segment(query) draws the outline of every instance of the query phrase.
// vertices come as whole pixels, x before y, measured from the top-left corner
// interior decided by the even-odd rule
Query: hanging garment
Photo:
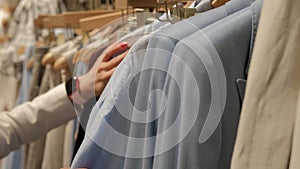
[[[45,145],[43,161],[42,165],[42,169],[59,168],[63,166],[63,155],[64,147],[65,129],[65,125],[63,125],[51,131],[47,134],[47,139]],[[66,110],[69,111],[71,110]],[[63,112],[66,113],[68,112]]]
[[[0,91],[1,95],[0,100],[0,110],[3,111],[8,111],[12,109],[15,105],[18,88],[18,79],[13,75],[9,75],[1,74],[0,72]]]
[[[79,0],[65,0],[65,4],[66,4],[67,11],[78,11],[80,7],[79,4]]]
[[[44,169],[59,168],[63,166],[63,154],[64,148],[65,128],[65,124],[64,124],[52,130],[47,134],[46,139],[44,150],[43,160],[41,169]],[[58,72],[53,71],[53,69],[51,69],[50,86],[50,88],[52,88],[60,83],[61,79],[60,73]],[[73,110],[68,110],[71,111]]]
[[[228,125],[228,115],[224,119],[225,125],[228,129],[220,125],[217,130],[209,140],[202,144],[198,142],[200,134],[199,126],[203,125],[205,114],[209,108],[208,100],[201,101],[203,111],[198,118],[193,118],[189,114],[185,114],[179,117],[183,127],[187,123],[196,120],[197,124],[183,140],[179,139],[184,129],[177,126],[170,135],[172,139],[169,137],[163,137],[158,140],[150,140],[151,136],[155,136],[172,125],[171,122],[176,119],[179,110],[184,109],[186,113],[193,110],[193,102],[197,102],[196,98],[200,94],[187,89],[195,89],[189,85],[193,80],[184,67],[174,60],[169,64],[171,56],[164,58],[163,50],[158,49],[161,55],[151,55],[151,49],[147,48],[149,40],[149,36],[145,36],[130,50],[129,54],[117,69],[93,110],[88,123],[86,136],[82,145],[72,165],[73,168],[83,167],[94,168],[136,168],[217,168],[219,163],[219,168],[229,168],[230,156],[229,151],[221,143],[231,144],[233,134],[228,135],[221,130],[234,131],[231,127],[237,124],[236,120],[229,121],[233,123]],[[179,46],[177,52],[181,51],[181,55],[176,55],[181,57],[194,68],[194,72],[200,73],[197,80],[200,84],[201,98],[209,98],[209,91],[206,87],[210,86],[203,64],[196,60],[199,56],[203,56],[204,49],[213,49],[213,46],[217,46],[221,51],[209,51],[217,53],[220,52],[221,57],[230,75],[226,78],[230,79],[233,77],[245,78],[244,70],[246,65],[250,48],[252,25],[256,25],[258,20],[252,21],[252,16],[260,15],[255,11],[260,11],[259,6],[254,5],[230,17],[210,26],[205,31],[205,36],[201,30],[198,34],[193,35],[182,44],[191,43],[193,48],[199,47],[202,51],[196,50],[197,54],[186,45]],[[238,119],[240,98],[237,92],[235,82],[230,81],[230,86],[227,90],[235,89],[234,94],[228,96],[231,100],[225,108],[225,114],[229,114],[231,108],[235,108],[235,119]],[[237,74],[231,73],[232,65],[226,62],[226,58],[231,53],[224,51],[220,42],[226,42],[228,46],[238,51],[232,58],[244,56],[238,62],[243,64],[236,68]],[[169,100],[164,109],[164,115],[160,116],[156,114],[160,108],[161,101],[158,93],[151,97],[147,93],[155,89],[161,89],[169,94]],[[144,120],[149,120],[149,123],[135,123],[133,119],[139,119],[139,113],[134,113],[129,105],[133,104],[140,111],[147,110],[149,96],[152,99],[150,102],[152,113],[148,113]],[[185,78],[178,81],[184,84],[184,95],[178,97],[179,89],[169,76],[167,79],[165,74],[158,71],[167,69],[176,73],[172,74],[178,78]],[[163,151],[167,142],[173,140],[178,141],[179,145],[175,145],[166,151]],[[226,24],[228,33],[216,34],[224,29],[223,24]],[[227,37],[237,32],[240,36],[233,36],[226,41]],[[180,105],[178,102],[178,98],[184,100],[188,100]],[[149,138],[149,140],[138,142],[139,138]],[[151,121],[153,116],[158,116],[161,118]],[[208,34],[213,44],[205,38]],[[233,21],[237,22],[238,27],[231,24]],[[145,54],[152,57],[143,58]],[[186,57],[191,54],[189,62]],[[126,92],[129,92],[129,99],[126,94]],[[195,38],[200,41],[195,43]],[[154,65],[157,70],[152,69]],[[230,46],[230,44],[239,44],[235,45]],[[207,30],[215,30],[211,32]]]
[[[27,156],[26,169],[40,169],[42,164],[44,151],[45,141],[46,137],[42,137],[29,145],[27,152]],[[44,73],[42,79],[41,84],[39,88],[39,95],[46,93],[50,88],[49,80],[51,75],[51,65],[46,65]]]
[[[28,43],[30,44],[26,47],[25,54],[21,57],[25,57],[24,58],[22,69],[22,77],[21,84],[18,91],[18,96],[16,101],[16,105],[19,105],[29,100],[29,91],[31,80],[32,74],[31,70],[28,70],[26,66],[28,61],[30,57],[34,55],[35,51],[35,48],[34,43]],[[2,169],[10,168],[13,169],[22,169],[25,163],[25,146],[20,149],[10,153],[7,157],[3,159],[3,162],[1,166]],[[10,81],[8,80],[7,80],[5,85],[8,86],[15,86],[10,83],[6,83]],[[6,90],[6,91],[11,93],[13,91],[11,88],[10,90]],[[5,93],[0,91],[1,95]],[[11,99],[7,99],[5,100],[9,100]]]
[[[196,5],[195,9],[196,8],[198,12],[204,12],[208,11],[213,8],[211,2],[211,0],[202,0]]]
[[[15,70],[13,60],[13,54],[14,50],[12,48],[4,49],[4,48],[0,50],[0,57],[1,55],[0,62],[0,91],[1,95],[0,100],[0,111],[6,111],[10,110],[15,106],[17,93],[18,85],[18,80],[15,76]]]
[[[252,60],[250,67],[245,98],[241,115],[231,168],[236,169],[295,169],[300,167],[295,161],[295,159],[299,160],[297,144],[299,143],[298,137],[299,131],[297,106],[297,102],[300,83],[299,75],[300,69],[300,60],[299,56],[300,50],[298,46],[300,42],[299,27],[300,2],[295,0],[289,0],[287,1],[264,1],[263,9]]]
[[[82,61],[77,64],[74,71],[76,72],[75,75],[81,75],[86,73],[94,64],[98,58],[102,56],[102,54],[106,49],[111,47],[111,45],[114,45],[118,38],[114,37],[112,41],[109,41],[105,43],[102,41],[100,46],[93,50],[95,52],[90,56],[82,52],[81,51],[79,58],[83,57],[86,59],[82,59],[80,60],[88,61],[87,67]],[[91,99],[84,105],[84,109],[80,111],[84,116],[80,117],[80,125],[78,131],[78,137],[75,144],[72,162],[75,157],[80,146],[84,138],[86,125],[88,120],[89,115],[93,107],[96,103],[98,100],[98,98],[94,99],[95,98]],[[150,24],[135,30],[130,33],[127,34],[120,38],[119,42],[123,42],[128,40],[133,41],[135,41],[144,35],[146,35],[156,30],[166,26],[170,24],[158,21],[154,21],[154,22]],[[104,31],[99,32],[97,35],[98,38],[103,38],[107,36],[106,29],[104,29]],[[115,23],[113,23],[113,25],[118,25]],[[95,37],[90,38],[94,40]],[[87,49],[82,50],[83,51]],[[99,42],[98,45],[99,46]]]
[[[41,61],[43,56],[48,52],[48,48],[37,48],[36,50],[35,57],[34,55],[35,59],[34,66],[32,72],[32,78],[30,90],[29,96],[29,100],[33,100],[37,95],[38,97],[39,92],[40,84],[41,86],[42,79],[44,72],[45,67],[42,65]]]
[[[65,127],[65,131],[63,147],[63,152],[62,157],[63,155],[62,165],[63,167],[67,167],[70,166],[72,157],[73,157],[73,151],[75,143],[75,130],[77,126],[77,120],[75,119],[68,122]],[[69,69],[64,69],[60,71],[62,82],[64,82],[64,83],[71,78],[71,74],[70,70],[73,70],[73,68]],[[69,67],[73,67],[72,63],[69,61],[68,60]],[[70,111],[72,111],[71,109]]]
[[[148,48],[158,48],[163,51],[169,51],[173,51],[178,41],[195,32],[227,16],[231,15],[236,12],[250,5],[255,0],[232,0],[225,5],[213,10],[200,14],[199,16],[190,18],[177,23],[173,25],[154,34],[151,38],[149,42]],[[157,53],[154,55],[166,55],[168,58],[173,52],[167,52],[169,53],[164,52],[159,54]],[[183,26],[186,29],[182,29]]]
[[[85,133],[86,124],[88,120],[89,119],[82,119],[81,118],[80,123],[78,130],[78,133],[74,148],[72,159],[72,162],[79,149],[83,141]],[[108,43],[96,49],[95,50],[91,57],[90,57],[88,66],[86,67],[90,70],[99,57],[111,43]],[[92,109],[98,100],[99,99],[91,98],[93,99],[89,99],[84,105],[83,113],[81,113],[85,115],[85,117],[88,117]],[[79,66],[78,64],[77,70],[78,70],[85,66],[81,64]],[[87,70],[86,71],[87,73]]]
[[[27,66],[28,60],[29,62],[30,57],[34,56],[35,52],[35,45],[34,43],[30,43],[26,49],[25,54],[25,58],[23,62],[22,78],[21,85],[19,89],[17,101],[16,100],[17,105],[19,105],[29,100],[29,90],[31,85],[32,73],[32,69],[28,69]]]
[[[291,158],[289,166],[289,169],[295,169],[299,168],[300,164],[299,160],[300,154],[300,141],[299,143],[300,137],[300,91],[299,94],[297,106],[296,118],[295,123],[295,127],[293,133],[293,140],[291,154]]]
[[[73,161],[71,169],[72,168],[79,168],[84,166],[90,168],[96,168],[100,166],[103,168],[123,168],[124,158],[107,152],[96,145],[91,139],[91,135],[88,133],[86,133],[84,140],[78,152]],[[146,49],[146,45],[149,38],[150,37],[146,35],[146,36],[139,40],[136,45],[135,45],[130,49],[132,50],[136,50],[142,48]],[[109,96],[108,91],[104,90],[101,95],[100,99],[94,107],[101,107],[98,105],[102,103],[107,99],[103,99],[104,96]],[[121,122],[123,121],[119,121],[119,125],[125,132],[128,127],[128,124]],[[119,71],[124,73],[122,74],[124,75],[120,75],[120,81],[127,76],[126,75],[127,70],[125,71]],[[106,129],[102,130],[102,134],[109,134],[109,132],[103,130],[105,130]],[[118,69],[120,69],[124,68],[124,64],[120,64]],[[117,145],[120,146],[125,146],[127,142],[125,142],[121,144],[123,145]],[[86,119],[87,118],[82,116],[80,120],[82,119]],[[101,157],[95,154],[102,154]],[[90,124],[90,119],[88,122],[88,127]],[[110,83],[108,83],[106,88],[108,87]],[[116,83],[114,84],[118,85],[120,84]],[[91,114],[92,116],[93,112],[92,110]],[[88,117],[87,117],[88,120],[90,118]],[[83,115],[86,116],[86,114]],[[109,139],[109,137],[106,138]]]
[[[190,160],[195,161],[199,156],[204,159],[200,161],[208,161],[215,158],[207,155],[206,151],[201,150],[201,145],[199,145],[200,151],[197,147],[197,141],[201,143],[210,137],[208,135],[213,133],[215,128],[215,132],[219,132],[221,140],[218,140],[207,149],[211,151],[217,144],[222,144],[217,165],[218,169],[230,168],[230,163],[233,150],[241,106],[241,96],[238,89],[237,79],[246,79],[245,69],[251,52],[259,16],[262,1],[258,0],[249,7],[235,14],[205,28],[203,30],[193,34],[179,42],[174,50],[172,59],[176,62],[176,57],[180,57],[183,63],[187,64],[197,79],[202,80],[197,83],[203,86],[209,85],[205,88],[211,89],[211,92],[216,92],[210,94],[211,102],[204,105],[211,105],[209,114],[198,114],[200,123],[195,125],[198,129],[196,134],[191,133],[180,143],[179,147],[183,154],[195,154],[192,156],[182,156],[181,161],[178,161],[178,168],[197,168],[197,164],[193,164]],[[202,73],[208,75],[209,80],[202,79]],[[176,71],[181,64],[179,61],[178,66],[175,63],[173,69]],[[222,90],[225,90],[226,98],[223,100]],[[199,62],[197,55],[202,57]],[[222,129],[218,131],[217,124]],[[203,69],[199,68],[199,65],[203,65]],[[208,98],[200,95],[202,99]],[[222,82],[224,75],[226,80]],[[156,165],[160,165],[159,160]],[[210,55],[212,58],[207,60]],[[204,110],[198,112],[207,112]],[[210,84],[206,83],[210,80]],[[200,89],[200,93],[204,91]],[[167,70],[172,70],[172,67]],[[205,124],[202,120],[205,119]],[[196,63],[198,59],[199,64]],[[200,102],[206,102],[204,100]],[[220,125],[218,122],[220,119]],[[218,61],[218,56],[220,60]]]
[[[88,120],[89,119],[83,119],[81,118],[78,130],[77,138],[75,144],[72,158],[72,162],[79,149],[83,141],[85,136],[85,132],[86,124]],[[84,105],[83,114],[85,114],[85,117],[88,117],[91,111],[95,104],[98,99],[92,98],[94,99],[89,99]]]
[[[42,64],[41,61],[43,56],[48,52],[48,48],[37,48],[34,57],[35,57],[34,66],[32,72],[32,77],[29,95],[29,100],[31,101],[32,100],[39,95],[40,88],[42,84],[42,81],[45,68]],[[43,146],[43,138],[41,138],[41,139],[29,144],[27,147],[26,152],[26,158],[25,169],[40,169],[42,156],[40,152],[41,151],[40,146]]]
[[[26,169],[41,169],[44,157],[45,151],[44,153],[46,137],[42,138],[41,138],[33,143],[31,143],[27,151],[27,156]],[[52,88],[57,84],[59,83],[59,74],[54,72],[53,73],[52,66],[48,64],[44,73],[37,70],[33,71],[40,75],[37,77],[41,78],[40,76],[43,76],[42,77],[41,84],[35,86],[34,85],[32,90],[34,93],[32,97],[34,97],[38,91],[38,94],[42,94],[46,92],[51,88]],[[54,56],[55,58],[62,51],[72,47],[76,45],[74,43],[70,41],[65,44],[52,49],[50,51]],[[44,52],[41,57],[45,55],[48,51],[49,50],[45,51]],[[39,64],[41,65],[40,61]],[[61,167],[61,163],[60,166],[58,167]],[[35,79],[32,80],[35,81]]]
[[[251,34],[251,29],[255,34],[257,20],[256,16],[259,16],[259,13],[253,12],[253,15],[256,21],[251,24],[250,16],[246,16],[251,13],[251,9],[244,13],[243,19],[241,14],[236,16],[229,17],[219,22],[209,26],[203,29],[204,35],[201,31],[190,36],[179,42],[174,50],[170,65],[167,69],[169,73],[173,71],[175,72],[179,70],[184,71],[184,67],[180,62],[186,63],[193,72],[197,79],[202,79],[198,83],[204,88],[210,88],[205,77],[206,72],[201,71],[201,62],[196,60],[197,56],[190,53],[193,52],[199,56],[204,55],[205,51],[201,46],[202,43],[208,49],[214,49],[209,47],[209,43],[213,43],[223,63],[228,84],[227,94],[229,93],[226,100],[226,105],[224,110],[221,128],[221,133],[218,129],[214,132],[221,134],[221,140],[213,140],[214,145],[206,150],[201,150],[205,145],[198,146],[198,138],[203,124],[202,120],[210,117],[206,114],[198,114],[199,118],[194,126],[199,126],[193,128],[183,141],[179,144],[178,149],[174,148],[174,152],[160,155],[154,159],[154,168],[159,168],[166,161],[178,161],[172,165],[171,168],[198,168],[196,161],[205,161],[209,168],[215,168],[214,164],[218,161],[217,143],[227,146],[222,146],[220,155],[219,168],[229,168],[229,164],[235,137],[235,131],[240,110],[240,99],[236,84],[232,79],[245,78],[244,71],[248,58]],[[163,57],[169,58],[160,48],[163,44],[156,41],[157,46],[152,46],[153,49],[158,48],[160,49],[151,53],[149,50],[149,56],[160,56],[156,59],[164,62]],[[203,110],[198,112],[205,112],[205,106],[210,104],[202,100],[203,104],[202,106]],[[221,34],[216,34],[222,26],[228,28],[223,30]],[[138,168],[137,161],[133,160],[130,166],[134,166]],[[159,62],[153,62],[148,67],[158,66]],[[165,124],[170,124],[171,117],[161,123]],[[205,94],[199,98],[209,98],[213,96]],[[147,76],[143,76],[146,77],[138,80],[147,83]],[[255,11],[259,11],[254,3],[252,7]],[[135,135],[142,132],[137,127]],[[177,154],[194,154],[192,155],[181,155],[179,160]],[[180,74],[180,77],[187,77],[187,74]],[[222,85],[217,88],[222,89],[226,85]],[[233,22],[236,24],[229,26],[228,24]],[[205,40],[206,35],[211,41]],[[173,58],[181,57],[177,61]],[[229,53],[232,51],[238,51],[235,53]],[[152,61],[144,61],[145,64]],[[207,90],[202,89],[200,93]],[[165,130],[170,126],[166,125]],[[169,89],[169,91],[174,91],[174,89]],[[222,98],[220,95],[216,98]],[[213,66],[217,67],[218,63]],[[155,149],[160,149],[155,146]],[[192,80],[185,80],[190,82]],[[204,159],[199,160],[200,157]],[[153,76],[157,78],[157,75]],[[184,80],[180,79],[180,82]],[[228,44],[228,46],[223,44]],[[166,68],[161,69],[165,70]]]
[[[72,156],[71,163],[69,164],[71,164],[82,142],[85,134],[85,132],[81,125],[76,118],[76,124],[74,134],[74,136],[77,131],[76,141],[75,139],[74,146]],[[74,77],[75,76],[79,76],[83,75],[87,73],[89,68],[86,64],[80,61],[76,64],[74,71],[73,72]],[[87,102],[84,106],[84,109],[87,109],[86,106],[87,108],[86,104],[89,105]],[[88,110],[92,110],[92,105],[91,108]],[[94,101],[93,102],[94,104]],[[89,112],[90,114],[90,111]]]
[[[73,156],[73,152],[75,144],[75,134],[77,126],[77,121],[75,120],[71,120],[66,124],[65,131],[64,141],[63,158],[62,165],[63,167],[67,167],[70,166]]]

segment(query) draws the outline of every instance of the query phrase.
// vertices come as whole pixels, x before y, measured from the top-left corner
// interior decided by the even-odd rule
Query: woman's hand
[[[79,77],[80,85],[80,95],[85,98],[87,99],[91,98],[95,96],[100,96],[107,84],[110,78],[114,72],[116,68],[126,56],[129,48],[127,43],[125,42],[124,42],[114,47],[110,50],[109,51],[104,53],[104,56],[99,57],[94,65],[88,73],[84,75]]]

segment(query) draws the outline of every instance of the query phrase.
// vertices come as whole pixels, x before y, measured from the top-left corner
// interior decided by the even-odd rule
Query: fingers
[[[111,69],[110,71],[108,71],[105,73],[107,78],[109,79],[113,74],[116,68]]]
[[[96,81],[97,82],[104,82],[110,79],[110,78],[114,72],[116,68],[114,68],[108,71],[102,72],[100,73],[102,74],[98,74]]]
[[[103,62],[101,66],[100,67],[102,68],[98,69],[98,72],[102,70],[101,69],[103,70],[107,70],[107,71],[112,69],[118,66],[122,61],[128,53],[128,51],[126,51],[126,52],[118,56],[107,62]]]
[[[120,64],[127,54],[129,48],[127,43],[125,42],[118,45],[105,54],[106,55],[100,59],[102,60],[99,60],[99,64],[94,65],[92,69],[92,72],[95,72],[96,78],[94,81],[95,85],[95,91],[97,94],[101,94],[101,93],[104,89],[107,83],[113,74],[117,66]]]
[[[103,62],[107,62],[109,60],[113,58],[113,56],[117,55],[128,49],[129,47],[127,42],[123,42],[119,44],[114,47],[104,55],[103,60]]]

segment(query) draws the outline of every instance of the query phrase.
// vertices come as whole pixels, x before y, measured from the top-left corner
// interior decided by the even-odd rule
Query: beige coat
[[[241,116],[236,143],[231,166],[232,169],[299,169],[300,149],[299,150],[300,136],[300,111],[297,107],[299,95],[300,71],[300,16],[300,0],[295,0],[275,1],[267,0],[264,3],[251,65],[243,108]]]
[[[63,124],[76,117],[74,109],[66,93],[65,86],[63,83],[48,92],[36,98],[32,102],[27,102],[15,108],[9,112],[5,112],[0,114],[0,158],[5,156],[11,151],[19,148],[22,144],[26,144],[31,142],[47,134],[47,132]]]

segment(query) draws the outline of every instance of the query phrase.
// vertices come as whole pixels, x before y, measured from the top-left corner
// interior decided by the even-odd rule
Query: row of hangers
[[[62,14],[56,15],[41,15],[36,19],[35,24],[36,28],[39,29],[46,28],[50,29],[55,28],[71,28],[75,29],[80,28],[83,32],[87,32],[97,28],[101,25],[104,25],[115,19],[117,19],[124,15],[124,9],[127,15],[130,8],[150,8],[155,9],[158,11],[160,10],[158,8],[164,7],[166,12],[171,7],[180,2],[193,2],[188,0],[175,0],[177,1],[171,0],[115,0],[115,10],[99,10],[89,11],[71,12],[67,12]],[[212,0],[212,5],[214,8],[224,5],[228,0]],[[181,10],[182,14],[179,15],[188,17],[193,15],[193,10],[192,12],[188,11],[188,16],[183,13],[187,11],[187,7],[185,10]],[[167,15],[167,20],[160,20],[165,21],[172,22]],[[6,41],[5,39],[3,43]],[[108,1],[105,2],[108,3]]]
[[[89,11],[67,12],[56,15],[40,15],[35,21],[35,25],[37,29],[49,29],[51,33],[54,28],[56,28],[79,29],[84,36],[89,36],[91,31],[95,29],[100,29],[104,26],[113,21],[131,13],[128,7],[124,8],[121,4],[121,6],[116,5],[116,10],[97,10]],[[68,64],[67,60],[63,59],[65,57],[56,57],[53,53],[49,52],[43,57],[42,62],[43,65],[51,64],[55,68],[53,69],[57,71],[68,68]],[[27,65],[29,69],[33,67],[34,59],[30,59]],[[116,0],[121,3],[128,2],[123,0]],[[83,40],[86,38],[80,37],[78,42]],[[54,40],[51,37],[50,40]]]
[[[40,15],[35,21],[35,25],[37,29],[40,29],[47,28],[45,29],[63,28],[81,29],[83,31],[89,31],[98,28],[102,25],[104,25],[112,21],[116,18],[120,18],[123,15],[121,10],[95,10],[93,11],[88,11],[70,12],[66,12],[61,14],[55,15]]]
[[[100,30],[104,26],[113,21],[120,18],[125,15],[124,9],[117,9],[115,10],[95,10],[89,11],[67,12],[56,15],[40,15],[35,21],[35,25],[38,30],[45,29],[49,29],[50,35],[48,40],[51,41],[55,39],[54,35],[53,30],[57,28],[63,28],[76,30],[80,30],[81,34],[75,41],[79,44],[79,42],[86,43],[85,39],[96,33],[98,31],[92,32],[96,29]],[[51,64],[55,68],[53,69],[57,71],[68,68],[68,61],[61,56],[57,57],[53,53],[49,52],[43,57],[42,62],[43,65]],[[30,59],[27,65],[29,69],[33,67],[34,59]],[[75,55],[78,53],[70,51],[69,55]],[[65,43],[65,39],[60,44],[58,41],[57,45],[61,45],[61,44]],[[36,46],[43,46],[42,42],[41,45]],[[129,14],[128,10],[126,13]]]
[[[157,10],[155,11],[160,11],[161,8],[164,8],[164,12],[166,13],[166,19],[164,20],[160,19],[158,15],[157,19],[163,22],[167,22],[174,23],[174,22],[171,18],[173,17],[169,15],[169,12],[173,13],[180,20],[193,16],[196,12],[197,11],[191,8],[188,8],[191,4],[194,1],[190,0],[128,0],[124,2],[123,0],[116,0],[116,6],[120,4],[120,8],[128,6],[130,6],[134,8],[154,8]],[[213,8],[216,8],[221,6],[230,0],[212,0],[211,4]],[[186,2],[186,5],[182,6],[178,4],[182,2]]]
[[[165,11],[174,10],[174,3],[175,5],[175,9],[182,12],[179,16],[189,15],[186,17],[192,16],[194,13],[189,10],[188,8],[182,7],[179,10],[178,3],[183,2],[190,2],[185,0],[179,0],[175,1],[171,0],[115,0],[115,6],[116,10],[96,10],[90,11],[68,12],[56,15],[40,15],[35,21],[35,25],[37,29],[41,29],[45,28],[50,29],[59,28],[76,29],[80,29],[84,35],[88,36],[90,31],[95,29],[99,29],[103,26],[130,13],[130,11],[135,12],[129,9],[141,8],[145,8],[154,9],[158,11],[164,7]],[[54,70],[60,70],[68,68],[68,62],[62,57],[58,57],[62,59],[56,59],[50,52],[44,56],[42,61],[43,65],[49,64],[54,65]],[[213,7],[217,7],[221,6],[229,0],[213,0],[212,3]],[[33,61],[29,61],[27,67],[30,68],[33,66]],[[167,13],[167,20],[159,20],[163,21],[172,22],[172,21]],[[189,6],[190,3],[187,3],[186,6]],[[84,38],[79,39],[84,41]],[[186,12],[191,12],[187,14]]]

